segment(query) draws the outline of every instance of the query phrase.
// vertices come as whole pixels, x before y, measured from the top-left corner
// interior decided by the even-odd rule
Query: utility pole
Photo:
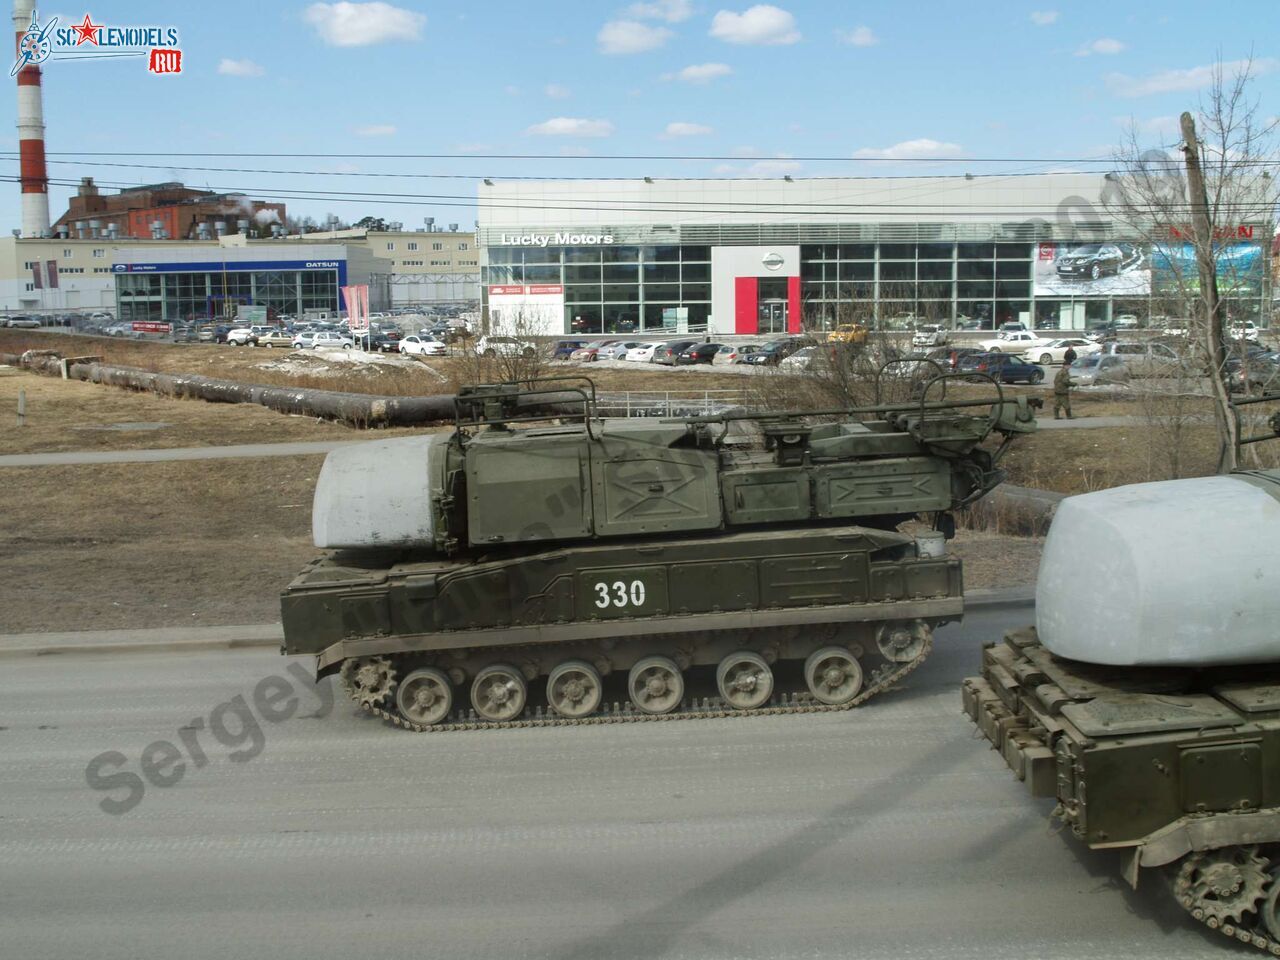
[[[1238,431],[1225,378],[1227,359],[1221,305],[1218,293],[1213,231],[1194,118],[1190,112],[1183,112],[1180,119],[1192,217],[1193,240],[1199,276],[1200,299],[1205,315],[1204,333],[1209,361],[1209,380],[1215,407],[1220,446],[1218,468],[1220,474],[1234,470],[1238,464]]]

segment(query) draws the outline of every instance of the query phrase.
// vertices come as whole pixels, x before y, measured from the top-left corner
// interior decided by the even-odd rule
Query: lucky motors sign
[[[553,234],[511,234],[501,233],[498,246],[529,246],[546,247],[551,244],[569,246],[604,245],[612,244],[616,241],[613,235],[605,234],[586,234],[557,232]]]

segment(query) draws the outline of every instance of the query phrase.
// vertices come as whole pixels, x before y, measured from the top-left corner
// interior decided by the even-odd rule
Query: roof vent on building
[[[225,221],[218,220],[214,224],[214,228],[215,234],[219,237],[224,236],[227,232],[227,225]]]
[[[457,232],[459,228],[459,223],[449,223],[449,232]]]

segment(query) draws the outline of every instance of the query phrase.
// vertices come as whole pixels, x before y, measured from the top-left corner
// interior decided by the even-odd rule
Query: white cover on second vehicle
[[[1043,551],[1035,593],[1038,638],[1054,655],[1097,664],[1135,666],[1202,666],[1280,660],[1280,499],[1238,475],[1129,485],[1065,499],[1058,508]]]
[[[429,463],[435,435],[357,443],[328,453],[317,480],[312,513],[313,539],[316,547],[334,549],[391,546],[434,547],[434,538]]]

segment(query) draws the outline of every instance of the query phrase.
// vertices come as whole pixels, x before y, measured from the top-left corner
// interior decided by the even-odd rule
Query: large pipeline
[[[279,412],[335,420],[357,427],[414,426],[453,421],[455,411],[453,394],[410,397],[361,394],[304,388],[257,385],[193,374],[166,374],[100,363],[96,358],[66,358],[66,378],[122,387],[171,397],[197,399],[217,403],[254,403]],[[39,350],[17,355],[0,353],[0,362],[53,376],[63,376],[64,358],[55,351]],[[523,403],[526,412],[580,414],[581,404],[574,404],[572,394],[544,396],[539,403]]]

